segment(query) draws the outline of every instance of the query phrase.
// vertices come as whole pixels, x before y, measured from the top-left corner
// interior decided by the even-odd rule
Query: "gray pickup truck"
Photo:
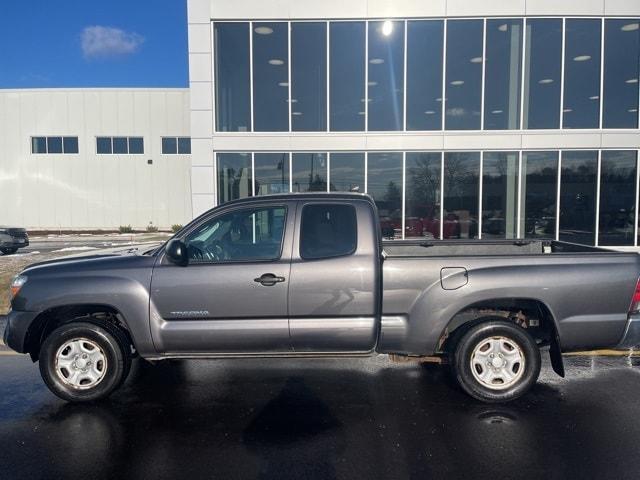
[[[554,371],[563,376],[562,352],[603,347],[633,347],[640,342],[640,255],[558,242],[535,240],[499,241],[382,241],[376,207],[368,195],[318,193],[265,196],[231,202],[207,212],[182,229],[166,244],[144,253],[57,260],[30,266],[12,282],[12,307],[4,337],[8,346],[39,361],[42,377],[52,392],[69,401],[88,401],[106,397],[126,379],[133,356],[147,359],[273,357],[345,357],[383,353],[401,361],[435,362],[449,365],[463,391],[486,402],[504,402],[521,396],[537,381],[541,364],[541,349],[548,346]]]

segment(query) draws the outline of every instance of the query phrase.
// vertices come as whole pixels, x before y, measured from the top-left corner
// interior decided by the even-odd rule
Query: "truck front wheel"
[[[119,332],[105,325],[104,327],[89,322],[71,322],[58,327],[47,336],[40,349],[39,362],[41,376],[50,390],[59,397],[67,401],[76,402],[96,401],[105,398],[118,388],[127,376],[131,361]]]
[[[522,328],[512,323],[500,320],[493,320],[473,326],[462,336],[456,346],[452,360],[456,380],[463,390],[473,397],[482,401],[492,403],[506,402],[518,398],[528,391],[536,382],[540,373],[541,363],[540,351],[534,339]]]

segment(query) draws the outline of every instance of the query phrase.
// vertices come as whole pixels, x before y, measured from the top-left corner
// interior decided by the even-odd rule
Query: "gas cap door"
[[[440,275],[442,288],[446,290],[453,290],[458,289],[464,286],[468,283],[468,271],[463,267],[445,267],[441,269]]]

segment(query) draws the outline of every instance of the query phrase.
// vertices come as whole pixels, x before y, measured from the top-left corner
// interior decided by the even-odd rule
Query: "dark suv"
[[[15,253],[19,249],[29,245],[29,238],[27,232],[24,228],[17,228],[0,226],[0,252],[6,255]]]

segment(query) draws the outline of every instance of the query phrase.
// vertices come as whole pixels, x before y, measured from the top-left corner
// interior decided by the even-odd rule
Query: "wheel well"
[[[116,328],[122,332],[135,352],[135,347],[132,338],[121,313],[111,306],[103,305],[68,305],[51,308],[39,314],[32,323],[27,332],[25,343],[26,345],[26,350],[30,355],[33,361],[37,361],[42,343],[50,333],[62,324],[69,323],[76,321],[85,321],[101,325],[108,325]]]
[[[480,302],[470,305],[457,313],[450,321],[440,338],[438,345],[438,351],[443,352],[449,351],[457,339],[470,328],[489,319],[499,319],[512,322],[527,330],[539,346],[552,345],[557,342],[557,333],[554,318],[545,304],[539,300],[516,298],[497,299]]]

